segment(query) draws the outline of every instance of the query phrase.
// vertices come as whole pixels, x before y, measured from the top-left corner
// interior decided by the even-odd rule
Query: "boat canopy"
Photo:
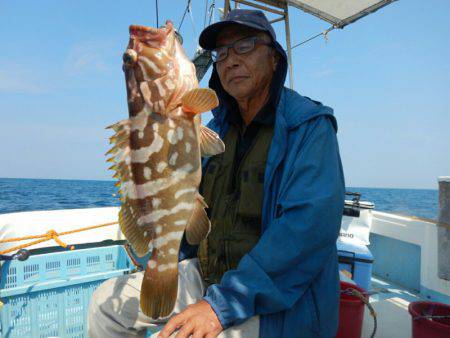
[[[240,4],[266,11],[279,16],[278,18],[271,20],[271,24],[280,21],[284,21],[285,25],[286,43],[289,68],[289,77],[290,87],[294,89],[292,58],[292,49],[297,47],[321,35],[327,36],[328,32],[337,28],[342,28],[375,11],[398,0],[224,0],[223,18],[232,8],[231,2],[234,2],[236,9]],[[315,36],[293,46],[291,44],[289,17],[289,9],[293,7],[300,9],[321,19],[330,23],[332,26],[323,32]],[[205,50],[198,50],[193,60],[197,70],[197,76],[200,81],[213,61]],[[185,13],[190,7],[190,0],[189,0]],[[209,0],[206,0],[208,5]]]
[[[354,22],[363,17],[397,0],[259,0],[258,2],[280,8],[284,8],[288,5],[300,9],[332,24],[336,28],[342,28],[349,24]]]

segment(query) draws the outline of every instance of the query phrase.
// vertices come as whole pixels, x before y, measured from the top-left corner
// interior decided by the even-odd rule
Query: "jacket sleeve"
[[[335,251],[335,247],[341,223],[345,192],[343,174],[335,131],[329,118],[322,116],[302,125],[297,132],[305,135],[299,145],[287,151],[297,151],[293,164],[284,175],[277,204],[277,215],[270,223],[253,249],[242,258],[237,268],[224,274],[220,284],[214,284],[209,287],[204,298],[212,307],[224,328],[237,324],[253,316],[278,312],[288,309],[294,305],[331,258]]]

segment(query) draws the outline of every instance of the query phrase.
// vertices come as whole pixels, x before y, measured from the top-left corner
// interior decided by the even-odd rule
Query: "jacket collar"
[[[319,116],[325,115],[329,117],[336,132],[337,132],[337,123],[335,118],[333,115],[333,111],[330,107],[322,105],[320,102],[311,100],[310,98],[302,96],[293,90],[284,87],[281,92],[277,107],[276,116],[276,126],[279,125],[291,130],[310,120]],[[221,130],[225,123],[226,125],[226,108],[224,104],[222,104],[212,111],[214,117]]]

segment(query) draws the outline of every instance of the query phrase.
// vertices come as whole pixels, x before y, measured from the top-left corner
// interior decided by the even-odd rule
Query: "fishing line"
[[[159,19],[158,0],[155,0],[156,10],[156,27],[159,28]]]
[[[195,38],[196,37],[198,36],[196,31],[195,22],[193,16],[191,5],[191,1],[189,0],[189,7],[188,11],[191,21],[194,34]]]
[[[291,50],[310,41],[318,37],[323,35],[325,38],[326,39],[327,39],[327,35],[328,33],[336,28],[335,26],[332,26],[326,30],[325,31],[318,34],[303,41],[291,47]]]
[[[203,28],[205,28],[206,24],[207,14],[208,12],[208,8],[209,0],[206,0],[205,3],[205,8],[204,21]]]
[[[210,26],[213,18],[215,7],[215,0],[213,0],[209,8],[210,15],[209,20],[208,26],[209,24]]]
[[[178,30],[177,31],[179,32],[184,21],[186,15],[189,10],[189,8],[191,0],[188,0],[187,3],[186,7],[184,12],[180,23],[178,27]]]

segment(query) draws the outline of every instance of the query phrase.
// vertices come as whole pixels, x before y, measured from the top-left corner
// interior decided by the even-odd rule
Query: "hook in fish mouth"
[[[126,67],[130,67],[134,65],[137,60],[138,54],[137,56],[137,52],[132,49],[127,49],[123,55],[123,60],[125,68]]]

